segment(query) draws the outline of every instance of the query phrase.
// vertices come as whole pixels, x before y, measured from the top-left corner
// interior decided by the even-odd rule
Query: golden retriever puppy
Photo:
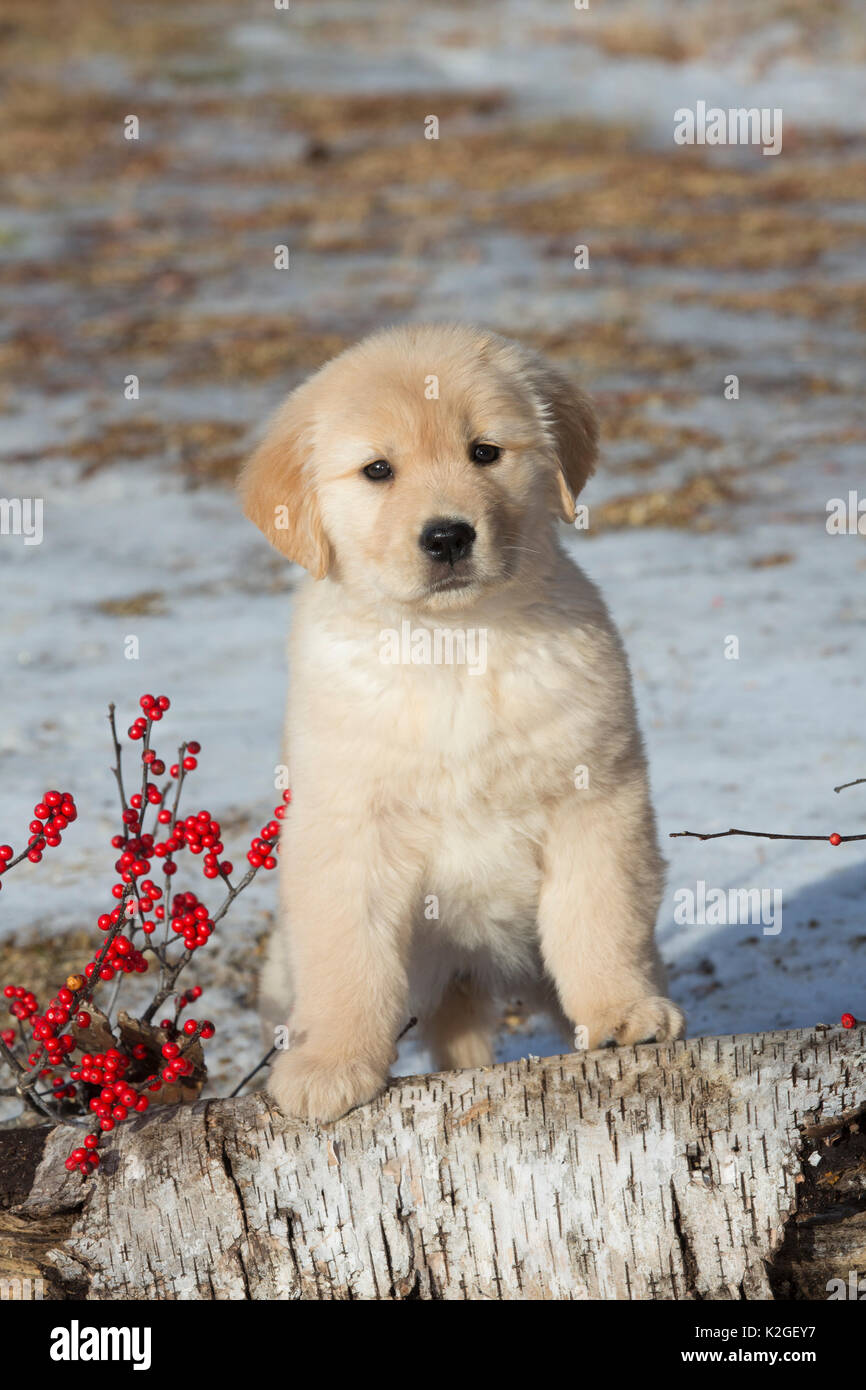
[[[263,1020],[288,1025],[289,1046],[274,1062],[268,1089],[285,1113],[325,1122],[372,1098],[386,1081],[398,1034],[411,1014],[417,1014],[441,1068],[489,1065],[497,995],[536,990],[584,1047],[678,1037],[684,1017],[667,998],[653,931],[664,879],[627,661],[620,638],[596,588],[556,544],[556,517],[574,521],[574,501],[594,467],[598,429],[589,401],[538,356],[491,333],[464,326],[410,326],[377,333],[329,362],[288,397],[240,477],[244,509],[276,548],[310,573],[297,597],[290,648],[291,688],[285,727],[293,800],[281,834],[280,920],[271,940],[261,986]]]

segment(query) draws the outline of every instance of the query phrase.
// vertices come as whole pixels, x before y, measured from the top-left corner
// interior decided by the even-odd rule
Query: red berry
[[[837,846],[842,842],[839,834],[835,832],[829,836],[829,841],[832,845]]]
[[[841,1023],[844,1028],[851,1029],[856,1026],[857,1021],[851,1013],[845,1012],[841,1017]]]
[[[204,1020],[201,1024],[201,1037],[207,1039],[213,1036],[215,1032],[215,1026],[210,1020]]]

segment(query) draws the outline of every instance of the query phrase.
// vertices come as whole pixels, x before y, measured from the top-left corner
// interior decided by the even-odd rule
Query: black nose
[[[468,522],[438,518],[428,522],[423,529],[419,538],[420,547],[436,562],[454,564],[469,553],[476,536],[474,528]]]

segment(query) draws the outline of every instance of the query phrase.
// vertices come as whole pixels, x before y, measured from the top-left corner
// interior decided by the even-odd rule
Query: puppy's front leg
[[[327,1122],[374,1097],[385,1083],[399,1027],[404,1023],[408,991],[406,967],[411,926],[411,898],[416,875],[392,848],[383,854],[381,826],[371,812],[365,824],[342,825],[323,807],[317,815],[307,809],[287,826],[282,847],[290,954],[296,996],[290,1022],[290,1049],[276,1057],[267,1088],[285,1114]]]
[[[610,1038],[623,1045],[653,1039],[660,1041],[681,1037],[685,1019],[677,1006],[664,997],[664,972],[654,939],[654,925],[663,890],[664,865],[657,845],[654,821],[644,780],[638,775],[601,797],[577,790],[552,809],[544,851],[544,874],[539,904],[539,930],[542,955],[556,985],[564,1009],[578,1031],[578,1045],[594,1049]]]

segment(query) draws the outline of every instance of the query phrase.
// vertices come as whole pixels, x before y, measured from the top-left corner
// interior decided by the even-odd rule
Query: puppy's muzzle
[[[456,563],[469,555],[476,536],[475,530],[469,522],[439,518],[430,521],[424,526],[419,537],[419,546],[436,563],[447,563],[453,568]]]

